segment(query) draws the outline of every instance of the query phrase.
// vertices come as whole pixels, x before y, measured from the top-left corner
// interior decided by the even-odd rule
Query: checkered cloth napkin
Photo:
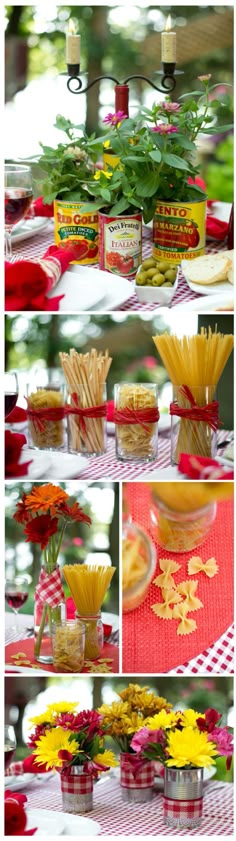
[[[36,608],[40,602],[47,603],[51,608],[55,608],[59,604],[64,601],[64,594],[61,581],[61,576],[59,567],[55,567],[57,568],[51,573],[47,573],[45,569],[41,569],[39,580],[37,585],[35,589],[35,600]]]

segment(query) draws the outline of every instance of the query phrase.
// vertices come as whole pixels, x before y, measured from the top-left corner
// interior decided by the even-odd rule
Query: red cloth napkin
[[[12,478],[25,475],[28,471],[29,464],[31,464],[31,460],[23,463],[19,465],[19,461],[23,445],[27,443],[26,438],[24,434],[14,433],[8,430],[5,430],[5,478]]]
[[[25,773],[46,773],[47,771],[46,764],[39,766],[36,762],[35,756],[31,754],[29,756],[25,757],[25,759],[20,761],[20,760],[11,763],[9,767],[5,772],[5,776],[20,776]]]
[[[55,286],[64,272],[72,261],[84,258],[88,250],[86,243],[81,241],[75,242],[71,241],[59,246],[50,246],[42,258],[34,261],[24,260],[18,261],[14,263],[5,262],[5,310],[10,311],[58,311],[59,303],[64,295],[54,297],[50,299],[46,297],[48,292]]]
[[[37,831],[37,827],[30,830],[26,830],[27,822],[27,814],[24,807],[27,802],[27,797],[22,794],[14,793],[10,790],[6,790],[4,795],[5,803],[5,836],[18,836],[33,835]]]
[[[179,472],[183,473],[190,478],[195,480],[197,479],[231,480],[234,478],[234,471],[232,470],[227,471],[217,460],[205,457],[195,456],[184,453],[181,452],[178,467]]]
[[[227,222],[220,220],[208,213],[207,212],[206,221],[206,235],[215,239],[222,241],[226,238],[228,231],[229,226]],[[206,185],[203,179],[198,176],[194,179],[188,178],[189,183],[194,183],[198,186],[201,187],[204,192],[206,192]],[[207,210],[211,209],[212,205],[213,205],[216,200],[207,200]]]
[[[44,204],[43,201],[43,197],[40,196],[32,202],[31,207],[33,211],[35,217],[46,217],[50,218],[53,217],[54,213],[54,205],[53,203],[49,204]],[[30,217],[30,214],[27,215]]]
[[[15,406],[11,413],[8,415],[7,419],[7,423],[11,423],[12,424],[17,423],[21,423],[27,420],[27,413],[25,409],[18,406]]]

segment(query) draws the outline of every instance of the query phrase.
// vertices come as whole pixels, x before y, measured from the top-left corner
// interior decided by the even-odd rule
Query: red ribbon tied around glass
[[[50,422],[56,422],[63,419],[69,415],[75,415],[79,418],[79,423],[84,434],[86,433],[86,429],[85,418],[99,418],[106,417],[106,404],[104,403],[96,406],[85,408],[78,406],[78,396],[74,392],[71,396],[75,404],[76,405],[66,405],[53,408],[48,407],[36,409],[31,409],[28,405],[27,414],[28,419],[32,421],[36,429],[38,429],[41,433],[45,428],[45,423]]]
[[[136,409],[127,408],[120,410],[115,409],[114,414],[114,423],[119,425],[138,424],[142,426],[145,431],[149,431],[147,424],[154,423],[158,421],[160,416],[158,408],[157,406],[144,409]]]
[[[175,401],[170,404],[170,416],[176,416],[195,421],[202,421],[208,424],[213,431],[217,431],[220,422],[218,417],[219,403],[215,400],[204,406],[199,406],[196,402],[188,386],[184,385],[179,388],[179,392],[189,401],[191,408],[180,407]]]

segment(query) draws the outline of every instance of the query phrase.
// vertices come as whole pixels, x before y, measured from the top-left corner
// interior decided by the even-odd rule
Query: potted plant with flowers
[[[53,663],[52,648],[52,628],[53,622],[60,621],[64,596],[58,559],[65,530],[68,525],[81,522],[90,525],[92,520],[83,510],[77,501],[70,505],[70,496],[59,486],[48,483],[44,485],[34,485],[29,493],[23,492],[21,500],[17,503],[14,518],[18,523],[24,525],[24,533],[26,537],[26,542],[30,542],[40,545],[43,555],[43,561],[38,583],[35,589],[34,625],[35,631],[34,656],[40,663]]]
[[[49,704],[44,712],[30,719],[35,728],[28,743],[40,771],[41,766],[46,770],[55,769],[60,775],[63,808],[66,812],[81,813],[93,810],[93,782],[98,779],[100,773],[107,771],[117,764],[115,756],[111,750],[106,750],[104,734],[101,727],[101,716],[95,710],[86,710],[78,711],[78,702],[62,702]]]
[[[185,828],[194,828],[201,823],[203,799],[203,770],[214,765],[218,756],[226,756],[226,768],[230,767],[232,756],[232,735],[228,727],[221,727],[222,716],[214,709],[209,708],[202,714],[192,709],[174,712],[162,710],[154,716],[148,718],[144,727],[135,734],[131,741],[131,747],[135,752],[140,761],[145,757],[151,760],[157,760],[164,765],[164,792],[163,803],[165,823],[177,829]]]
[[[172,102],[168,96],[162,103],[154,103],[151,109],[143,108],[134,119],[129,119],[121,111],[117,114],[108,114],[104,121],[111,128],[103,142],[111,145],[118,162],[115,167],[106,165],[106,169],[94,174],[95,184],[89,184],[89,192],[95,197],[97,206],[103,209],[107,206],[109,217],[130,212],[130,208],[142,209],[145,224],[154,219],[153,235],[154,247],[153,251],[154,257],[177,263],[186,255],[189,259],[204,253],[205,239],[205,218],[206,196],[202,188],[195,182],[200,170],[197,161],[197,139],[200,134],[212,134],[219,130],[215,125],[212,95],[215,86],[209,86],[210,75],[198,77],[203,88],[181,97],[179,102]],[[106,241],[110,229],[104,230],[104,249],[107,261]],[[230,126],[223,126],[220,131],[226,130]]]
[[[97,158],[103,147],[98,137],[91,147],[91,141],[95,141],[95,134],[88,136],[83,125],[73,125],[71,121],[61,115],[57,115],[55,127],[66,133],[67,141],[58,144],[54,149],[41,143],[42,155],[36,160],[43,174],[40,184],[44,204],[53,205],[55,228],[55,244],[67,245],[68,239],[77,245],[77,262],[90,265],[97,261],[98,253],[98,214],[92,197],[88,195],[88,183],[93,180],[96,169]],[[86,202],[86,211],[83,210]]]
[[[111,705],[103,704],[98,709],[101,719],[101,727],[103,732],[111,736],[120,749],[120,781],[122,792],[122,797],[126,802],[135,803],[147,802],[152,799],[154,779],[154,763],[151,757],[138,756],[132,745],[132,741],[136,734],[145,726],[147,719],[157,713],[170,711],[171,706],[166,699],[156,695],[146,686],[142,687],[137,684],[129,684],[127,688],[118,693],[119,701],[113,701]]]

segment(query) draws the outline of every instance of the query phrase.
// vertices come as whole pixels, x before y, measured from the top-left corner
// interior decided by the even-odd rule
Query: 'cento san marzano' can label
[[[153,222],[153,256],[157,259],[164,259],[173,263],[180,263],[182,259],[192,259],[205,253],[205,224],[206,200],[189,203],[160,202],[157,204]]]

